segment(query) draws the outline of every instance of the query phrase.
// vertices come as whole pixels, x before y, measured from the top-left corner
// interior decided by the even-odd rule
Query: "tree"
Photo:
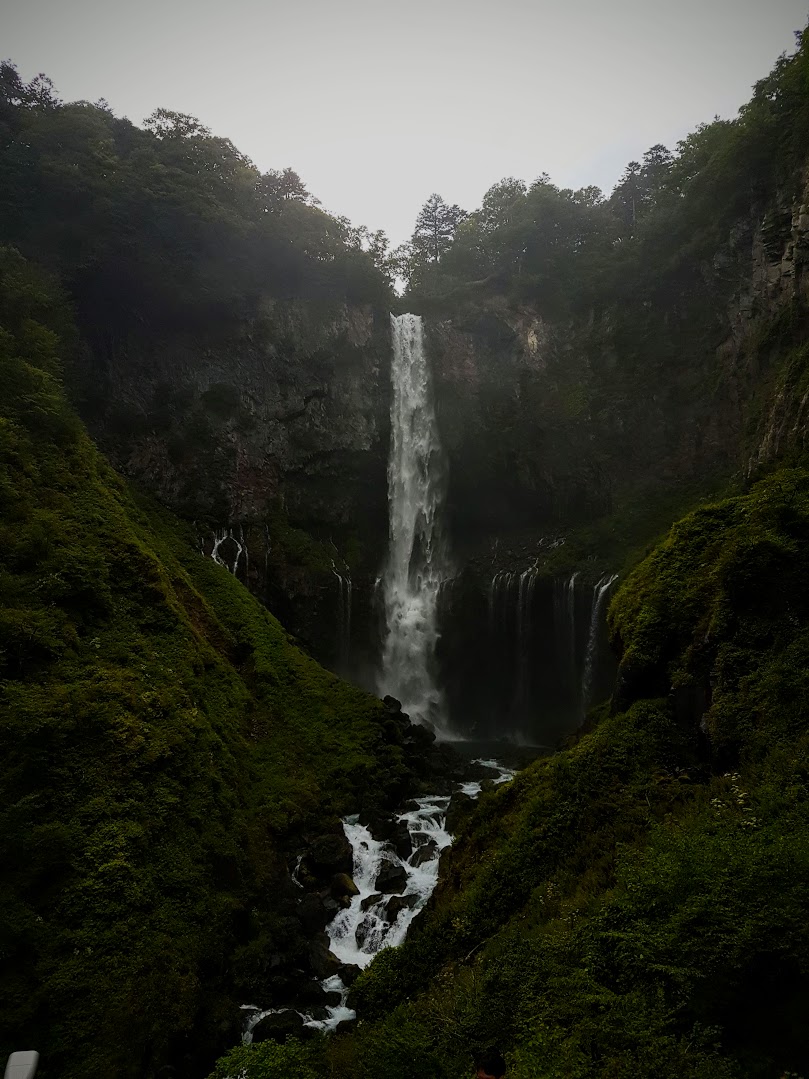
[[[498,228],[511,222],[515,205],[523,199],[527,190],[527,186],[523,180],[511,177],[507,177],[492,186],[485,194],[478,215],[481,228],[486,232],[491,232]]]
[[[55,93],[53,83],[48,77],[41,73],[37,75],[28,83],[23,82],[15,65],[9,60],[0,62],[0,101],[10,106],[30,108],[58,107],[61,103]]]
[[[663,144],[656,144],[644,153],[643,160],[643,175],[646,188],[648,204],[654,204],[662,192],[668,187],[669,176],[674,159],[674,155]]]
[[[286,202],[293,201],[302,202],[310,205],[319,203],[310,193],[300,176],[292,168],[288,167],[281,171],[271,170],[261,175],[257,187],[257,192],[264,212],[271,212],[278,209]]]
[[[643,207],[644,194],[641,162],[631,160],[626,167],[622,177],[612,194],[611,201],[618,215],[623,221],[631,235],[635,228],[639,209]]]
[[[207,138],[211,136],[211,131],[196,118],[190,115],[158,107],[144,122],[144,128],[153,133],[158,139],[200,137]]]
[[[416,260],[420,262],[438,263],[451,244],[459,224],[467,218],[467,213],[458,206],[447,204],[439,194],[433,193],[419,212],[411,242]]]
[[[635,231],[637,222],[659,204],[663,195],[669,190],[672,168],[675,161],[674,155],[663,144],[656,144],[644,153],[642,163],[634,160],[628,164],[621,180],[614,190],[611,201],[619,217],[623,219],[631,236]]]
[[[577,190],[573,194],[573,201],[580,205],[591,208],[601,205],[605,199],[602,190],[598,186],[590,185]]]

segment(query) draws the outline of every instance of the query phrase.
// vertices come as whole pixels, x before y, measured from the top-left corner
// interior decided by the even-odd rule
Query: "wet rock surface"
[[[403,891],[407,883],[407,872],[403,865],[389,860],[385,860],[381,869],[377,875],[374,884],[375,890],[383,894],[398,893]]]
[[[301,1037],[304,1032],[304,1019],[295,1011],[290,1009],[267,1015],[259,1020],[252,1032],[252,1039],[254,1043],[269,1041],[284,1043],[289,1037]]]

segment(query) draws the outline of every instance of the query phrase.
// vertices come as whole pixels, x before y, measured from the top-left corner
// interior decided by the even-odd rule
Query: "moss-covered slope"
[[[42,1076],[149,1076],[169,1060],[197,1074],[213,1049],[232,1041],[235,1006],[260,980],[270,951],[294,949],[299,928],[279,913],[286,871],[283,846],[297,830],[396,792],[406,774],[401,749],[384,744],[379,702],[328,674],[299,650],[274,618],[223,568],[199,556],[175,520],[138,501],[99,455],[65,401],[58,378],[63,351],[71,346],[70,318],[57,294],[16,253],[5,250],[0,261],[0,857],[3,869],[0,891],[0,1041],[3,1051],[34,1046],[43,1054]]]
[[[687,515],[626,581],[612,604],[611,626],[623,654],[617,704],[563,753],[537,762],[506,787],[485,794],[454,847],[430,915],[403,948],[382,953],[354,987],[354,1000],[364,1021],[354,1035],[308,1051],[313,1075],[459,1079],[469,1073],[471,1050],[495,1042],[507,1053],[513,1079],[747,1077],[805,1074],[809,1064],[806,1010],[809,999],[809,557],[809,474],[782,469],[746,492]],[[285,1075],[278,1049],[240,1053],[248,1077]]]

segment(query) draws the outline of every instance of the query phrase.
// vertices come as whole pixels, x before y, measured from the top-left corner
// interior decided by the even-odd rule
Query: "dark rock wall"
[[[120,339],[97,328],[74,379],[87,425],[119,469],[175,511],[195,522],[202,551],[219,556],[329,666],[341,666],[341,584],[351,578],[358,654],[348,672],[357,675],[370,661],[368,637],[373,585],[387,542],[386,466],[389,435],[389,313],[334,303],[273,301],[248,323],[216,322],[193,331],[143,326],[141,332]]]

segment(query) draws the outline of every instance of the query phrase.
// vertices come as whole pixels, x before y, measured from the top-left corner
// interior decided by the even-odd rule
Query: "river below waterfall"
[[[445,827],[451,795],[428,795],[410,800],[395,819],[406,827],[408,839],[406,843],[377,840],[356,816],[344,818],[343,827],[353,853],[353,880],[358,890],[348,907],[337,914],[326,928],[331,950],[347,969],[365,968],[379,951],[403,943],[413,920],[425,906],[437,884],[441,854],[454,840]],[[348,989],[339,973],[321,981],[321,988],[333,997],[333,1002],[317,1010],[317,1014],[299,1011],[304,1027],[318,1031],[334,1031],[342,1022],[354,1020],[355,1014],[346,1004]],[[483,777],[457,784],[457,791],[476,799],[487,780],[499,785],[512,779],[517,772],[494,758],[478,758],[471,761]],[[244,1027],[243,1042],[249,1045],[255,1027],[264,1017],[291,1011],[287,1008],[261,1009],[254,1005],[243,1005],[248,1014]]]

